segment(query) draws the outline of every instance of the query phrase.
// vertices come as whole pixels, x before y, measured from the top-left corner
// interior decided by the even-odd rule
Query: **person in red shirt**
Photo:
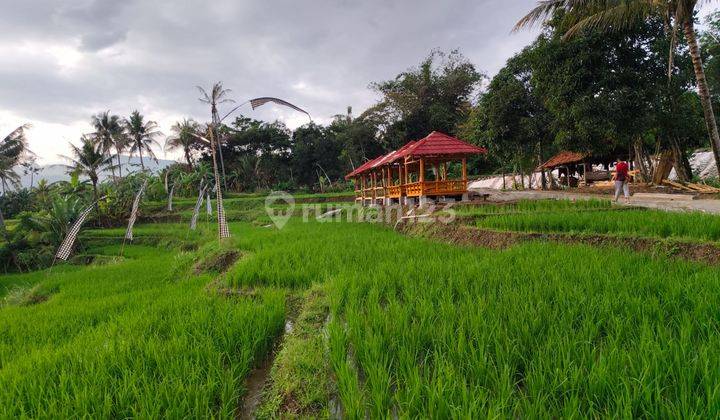
[[[615,202],[617,202],[620,196],[621,192],[625,193],[624,194],[625,201],[628,202],[630,197],[629,184],[629,174],[628,176],[629,167],[628,163],[619,158],[615,164],[615,174],[613,175],[615,195],[614,196]]]

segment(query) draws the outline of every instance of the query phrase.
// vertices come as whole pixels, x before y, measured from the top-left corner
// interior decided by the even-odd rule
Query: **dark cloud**
[[[0,112],[37,122],[72,125],[87,120],[92,113],[106,109],[125,115],[136,108],[159,119],[167,132],[172,118],[187,116],[204,119],[209,112],[197,99],[196,85],[208,86],[221,79],[238,102],[254,96],[281,96],[308,110],[316,120],[325,121],[351,104],[358,113],[377,99],[367,87],[372,82],[390,78],[416,64],[434,48],[448,51],[457,47],[482,71],[493,75],[506,59],[532,40],[533,32],[511,34],[513,23],[534,4],[534,0],[359,1],[353,0],[277,1],[129,0],[33,0],[8,3],[0,16],[0,81]],[[246,114],[263,119],[283,118],[294,124],[305,122],[304,117],[283,109],[269,106],[258,110],[242,109]]]

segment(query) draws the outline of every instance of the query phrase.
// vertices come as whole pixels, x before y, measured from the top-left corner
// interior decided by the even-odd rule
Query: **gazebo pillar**
[[[462,195],[462,196],[461,200],[464,202],[469,201],[469,196],[467,190],[467,158],[463,156],[462,163],[462,180],[465,191]]]
[[[425,163],[424,158],[420,157],[419,166],[420,167],[419,172],[420,193],[419,200],[419,206],[422,207],[427,204],[427,198],[424,194],[425,171]]]

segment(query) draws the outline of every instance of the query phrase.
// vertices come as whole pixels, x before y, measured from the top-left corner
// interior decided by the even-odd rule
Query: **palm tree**
[[[25,162],[29,155],[29,150],[27,147],[27,140],[25,132],[30,126],[26,124],[17,128],[0,141],[0,182],[2,186],[3,195],[8,185],[19,186],[20,178],[14,169],[16,166],[21,165]]]
[[[20,178],[13,168],[24,162],[30,152],[27,146],[27,140],[25,132],[30,126],[26,124],[17,128],[0,141],[0,182],[2,185],[2,191],[4,196],[7,185],[11,184],[15,186],[19,185]],[[5,228],[4,218],[0,210],[0,230],[7,241],[7,232]]]
[[[122,121],[119,116],[110,114],[110,111],[104,111],[92,117],[92,124],[95,130],[94,136],[102,146],[102,153],[109,155],[114,147],[118,164],[119,176],[122,177],[120,154],[126,148],[127,142]],[[112,177],[115,178],[114,166],[111,166]]]
[[[193,166],[190,154],[192,145],[194,145],[197,141],[196,135],[199,133],[199,127],[198,123],[191,119],[183,119],[183,121],[176,122],[171,128],[173,135],[166,139],[165,150],[176,150],[182,148],[185,158],[190,169],[192,170]]]
[[[222,82],[216,82],[212,88],[210,94],[204,89],[198,85],[197,88],[200,92],[202,96],[198,100],[211,106],[211,111],[212,121],[211,125],[212,135],[210,141],[214,140],[217,144],[220,159],[220,163],[223,180],[223,184],[226,189],[225,180],[225,170],[221,144],[217,130],[220,123],[220,119],[217,108],[218,104],[235,102],[235,101],[226,97],[231,91],[231,90],[223,88]]]
[[[79,175],[87,176],[91,181],[93,188],[93,201],[97,201],[98,197],[97,185],[99,180],[99,174],[103,171],[109,169],[113,170],[112,156],[108,156],[105,152],[102,143],[98,142],[87,136],[81,138],[82,143],[80,147],[70,144],[73,157],[61,156],[70,162],[70,165],[65,165],[69,170]]]
[[[45,178],[41,178],[38,182],[36,186],[33,191],[38,202],[41,208],[43,209],[47,207],[49,203],[49,199],[52,191],[51,186]]]
[[[126,132],[129,138],[130,156],[137,152],[139,154],[142,170],[145,170],[143,158],[143,150],[157,162],[157,159],[152,149],[154,145],[159,147],[159,143],[155,139],[163,134],[158,129],[157,123],[153,121],[144,121],[144,117],[136,110],[131,113],[130,119],[125,120]]]
[[[32,189],[34,185],[34,180],[35,176],[39,174],[43,169],[37,165],[35,157],[30,157],[20,164],[23,168],[23,175],[30,175],[30,189]]]
[[[529,26],[553,16],[558,12],[564,12],[564,20],[570,29],[566,30],[565,39],[587,30],[616,31],[628,28],[652,16],[660,16],[669,23],[673,23],[671,48],[673,48],[678,24],[682,29],[688,44],[696,78],[698,92],[704,113],[704,117],[717,167],[720,172],[720,135],[712,106],[710,92],[706,79],[694,25],[694,13],[701,1],[697,0],[541,0],[538,5],[517,23],[515,29]],[[672,50],[668,64],[672,65]]]

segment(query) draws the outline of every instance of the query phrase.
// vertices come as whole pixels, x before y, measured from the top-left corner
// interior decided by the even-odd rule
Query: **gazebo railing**
[[[431,196],[454,195],[464,194],[467,190],[468,181],[464,180],[439,180],[435,181],[421,181],[398,185],[371,187],[355,190],[357,200],[365,199],[366,200],[388,198],[400,198],[404,196],[410,197]]]
[[[426,181],[410,183],[405,185],[406,191],[406,195],[409,197],[415,197],[433,195],[431,196],[448,195],[456,195],[465,193],[467,190],[467,181],[461,180],[439,180],[435,181]]]

